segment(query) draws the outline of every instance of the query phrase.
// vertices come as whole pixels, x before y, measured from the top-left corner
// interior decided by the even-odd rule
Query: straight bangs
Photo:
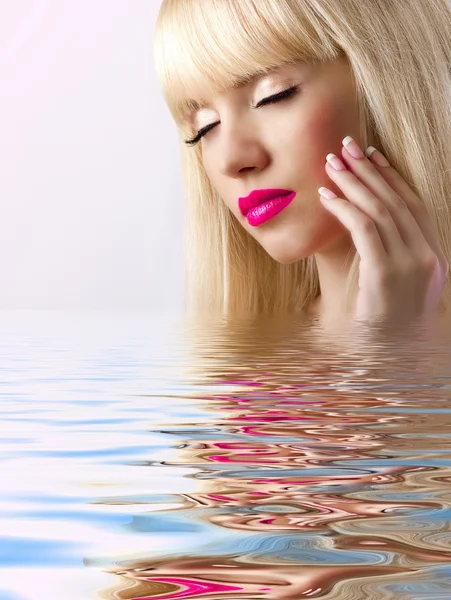
[[[288,0],[275,2],[271,0],[166,0],[159,13],[154,41],[155,65],[161,89],[169,109],[178,126],[186,132],[190,129],[188,118],[191,110],[197,109],[213,94],[220,94],[226,90],[246,83],[256,75],[263,74],[285,64],[313,63],[336,59],[343,53],[333,41],[328,25],[312,8],[308,0]]]

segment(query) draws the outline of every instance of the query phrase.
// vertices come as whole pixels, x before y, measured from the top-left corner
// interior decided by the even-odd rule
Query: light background
[[[153,60],[153,35],[161,0],[0,0],[0,309],[64,309],[169,310],[182,307],[182,241],[183,205],[179,154],[176,130],[157,83]]]

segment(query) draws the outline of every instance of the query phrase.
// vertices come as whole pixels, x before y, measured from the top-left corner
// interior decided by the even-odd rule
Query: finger
[[[445,257],[441,249],[437,227],[431,218],[425,205],[415,193],[404,178],[400,175],[398,171],[389,165],[383,166],[374,162],[386,158],[378,151],[371,146],[365,151],[370,155],[369,160],[380,175],[397,194],[405,199],[410,211],[418,224],[426,241],[440,261],[445,261]]]
[[[320,199],[323,204],[343,225],[350,233],[356,249],[360,256],[361,260],[367,264],[371,264],[375,268],[384,268],[389,260],[376,225],[372,219],[357,208],[353,204],[342,198],[336,198],[330,199],[320,194]]]
[[[400,257],[405,253],[406,247],[402,239],[390,212],[384,204],[379,200],[375,196],[352,172],[346,169],[340,170],[336,170],[331,164],[338,165],[336,156],[330,153],[327,157],[326,170],[329,176],[340,188],[348,200],[371,220],[376,226],[379,233],[380,239],[385,249],[386,253],[392,257]]]
[[[351,140],[347,145],[342,147],[342,155],[344,162],[349,169],[373,194],[377,199],[376,204],[381,206],[380,211],[381,216],[385,214],[383,207],[389,212],[403,242],[411,250],[415,249],[419,254],[430,252],[430,248],[414,215],[410,209],[410,205],[401,193],[391,187],[374,165],[363,153],[355,141],[349,136],[342,141]],[[351,155],[350,151],[357,153],[362,157],[356,158],[357,154]],[[374,211],[379,212],[375,206]],[[394,170],[389,165],[388,169]]]

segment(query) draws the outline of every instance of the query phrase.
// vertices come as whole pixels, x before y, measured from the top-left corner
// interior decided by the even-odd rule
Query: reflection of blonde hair
[[[182,142],[196,133],[183,118],[183,100],[190,98],[200,99],[246,81],[254,75],[287,63],[327,61],[344,57],[349,63],[356,82],[358,101],[362,117],[360,140],[364,147],[370,144],[380,149],[426,205],[437,227],[442,250],[451,264],[451,78],[451,12],[446,0],[263,0],[163,0],[157,22],[154,44],[156,70],[165,99],[178,127],[180,136],[186,205],[185,255],[186,259],[186,308],[190,311],[237,313],[304,309],[319,293],[319,282],[314,255],[289,264],[281,264],[274,260],[238,222],[213,189],[203,169],[200,146],[190,147]],[[347,282],[348,302],[357,290],[359,255],[355,253]],[[451,286],[448,278],[442,298],[441,310],[448,308],[451,297]]]

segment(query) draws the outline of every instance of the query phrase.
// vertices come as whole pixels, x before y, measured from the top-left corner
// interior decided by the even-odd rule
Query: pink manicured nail
[[[320,194],[328,199],[332,199],[337,198],[337,195],[332,191],[325,187],[321,187],[317,190]]]
[[[330,153],[326,156],[326,160],[337,170],[347,170],[345,165],[343,163],[335,154],[331,153]]]
[[[364,158],[364,154],[357,143],[351,136],[347,136],[342,140],[342,144],[344,145],[351,156],[356,159],[360,159]]]
[[[390,166],[390,164],[382,154],[375,148],[371,146],[370,146],[366,149],[365,154],[369,160],[370,160],[377,165],[382,167],[386,167]]]

